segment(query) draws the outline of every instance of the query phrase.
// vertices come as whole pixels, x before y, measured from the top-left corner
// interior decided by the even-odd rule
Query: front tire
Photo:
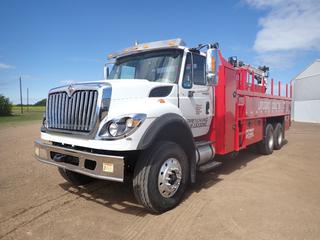
[[[185,192],[189,179],[189,164],[185,153],[180,146],[172,142],[164,141],[154,145],[149,149],[142,153],[135,167],[133,182],[133,188],[135,196],[138,202],[148,209],[150,212],[161,213],[170,210],[179,204]]]
[[[85,185],[95,180],[95,179],[85,175],[62,168],[59,167],[58,170],[60,174],[64,179],[70,183],[75,186]]]
[[[262,141],[258,143],[259,152],[262,154],[267,155],[269,155],[273,153],[274,145],[274,130],[272,125],[271,124],[267,124],[265,128],[264,137]]]

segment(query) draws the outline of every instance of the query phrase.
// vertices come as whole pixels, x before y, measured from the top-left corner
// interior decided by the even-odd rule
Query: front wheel
[[[179,203],[182,198],[187,186],[189,178],[189,166],[185,152],[175,143],[166,141],[164,142],[160,142],[144,152],[142,154],[138,161],[134,171],[133,186],[135,196],[139,203],[140,203],[149,210],[153,212],[159,213],[167,211],[175,207]]]
[[[62,168],[59,167],[58,170],[61,176],[66,180],[73,185],[77,186],[84,185],[85,185],[95,180],[95,179],[85,175],[75,172]]]

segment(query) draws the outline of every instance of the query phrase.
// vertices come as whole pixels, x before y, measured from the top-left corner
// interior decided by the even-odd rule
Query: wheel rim
[[[172,197],[177,191],[180,185],[182,177],[182,173],[181,166],[178,160],[174,158],[170,158],[165,161],[162,165],[159,172],[158,179],[158,189],[161,195],[166,198]]]
[[[273,149],[274,140],[272,134],[271,135],[269,138],[268,145],[269,149]]]
[[[278,138],[278,145],[281,145],[282,143],[283,135],[282,137],[282,132],[280,132]]]

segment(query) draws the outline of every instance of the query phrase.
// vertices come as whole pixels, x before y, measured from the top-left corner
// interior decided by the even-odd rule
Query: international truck
[[[152,212],[160,213],[170,210],[179,204],[189,184],[196,182],[197,176],[218,167],[221,163],[214,156],[236,156],[239,151],[251,145],[255,145],[261,154],[271,154],[283,146],[285,135],[290,125],[291,97],[292,91],[291,86],[286,85],[285,96],[281,96],[281,83],[277,85],[277,94],[274,88],[274,81],[268,82],[269,69],[265,66],[256,67],[246,64],[234,57],[226,59],[222,56],[218,43],[208,44],[201,44],[195,47],[187,47],[181,38],[133,45],[121,51],[108,55],[108,61],[104,68],[105,80],[71,84],[51,89],[48,95],[45,115],[41,129],[41,140],[35,140],[35,156],[39,161],[56,166],[64,179],[75,185],[84,185],[96,179],[123,182],[132,182],[134,195],[139,203]]]

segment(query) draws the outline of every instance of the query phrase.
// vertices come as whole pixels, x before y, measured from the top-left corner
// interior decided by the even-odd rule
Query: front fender
[[[186,131],[187,137],[193,140],[193,138],[192,133],[185,119],[178,115],[179,114],[171,113],[167,113],[157,118],[152,122],[143,135],[140,140],[137,148],[140,150],[146,149],[152,145],[153,141],[155,141],[160,134],[161,131],[165,131],[167,127],[173,124],[181,125]]]
[[[196,174],[196,156],[195,154],[196,150],[194,141],[192,133],[190,128],[185,119],[179,115],[174,113],[168,113],[159,117],[152,122],[143,135],[140,140],[137,149],[142,150],[146,149],[153,145],[156,142],[165,140],[174,142],[180,145],[183,149],[187,155],[190,167],[190,172],[191,182],[195,182]]]

